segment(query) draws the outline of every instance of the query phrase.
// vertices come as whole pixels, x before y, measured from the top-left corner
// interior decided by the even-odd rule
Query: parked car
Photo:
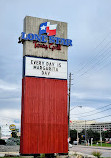
[[[72,144],[69,143],[69,148],[72,148]]]
[[[77,141],[73,141],[73,144],[76,145],[79,143]]]
[[[110,144],[111,144],[111,141],[109,141],[105,143]]]

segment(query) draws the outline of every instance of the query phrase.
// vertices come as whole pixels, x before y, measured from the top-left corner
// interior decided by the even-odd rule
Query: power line
[[[98,44],[97,45],[94,49],[91,50],[93,51],[97,50],[99,47],[100,46],[102,45],[105,40],[106,42],[107,37],[111,34],[111,32],[107,33],[107,34],[102,41],[98,42],[100,43]],[[85,67],[85,66],[87,63],[87,61],[84,65],[83,63],[83,67]],[[91,58],[91,59],[92,60],[94,57]],[[81,66],[81,62],[79,65]],[[80,71],[79,69],[78,71]],[[82,68],[81,67],[81,69],[82,69]]]
[[[110,106],[111,104],[108,104],[104,106],[96,109],[96,110],[100,109]],[[94,112],[95,110],[93,110],[86,112],[82,113],[78,113],[81,115],[82,114]],[[73,115],[79,115],[77,114],[70,114]]]
[[[77,122],[76,124],[78,124],[86,121],[87,122],[96,120],[108,117],[110,117],[111,115],[107,115],[102,117],[101,117],[89,120],[82,120]]]
[[[94,69],[98,71],[97,68],[98,65],[100,65],[102,62],[103,66],[99,70],[102,70],[103,68],[106,67],[110,62],[109,63],[103,62],[106,61],[106,59],[110,59],[111,56],[111,54],[107,54],[110,53],[110,51],[108,53],[104,54],[105,55],[105,57],[100,58],[100,60],[97,61],[95,64],[91,65],[91,67],[88,68],[86,71],[85,71],[82,74],[79,75],[77,79],[80,79],[84,75],[88,74],[88,72],[94,70]],[[106,64],[105,64],[106,63]],[[104,65],[105,64],[105,65]],[[77,83],[77,82],[76,82]]]
[[[102,67],[97,70],[97,72],[100,71],[110,64],[111,64],[111,60],[103,65],[102,66]],[[111,59],[111,58],[107,58],[110,59]]]
[[[111,41],[107,42],[103,49],[100,50],[99,53],[95,55],[94,57],[92,57],[92,59],[84,65],[86,65],[81,68],[78,72],[80,72],[83,69],[84,71],[83,71],[83,73],[79,75],[79,78],[85,74],[87,74],[91,70],[93,70],[97,66],[97,64],[100,64],[101,63],[101,61],[104,62],[105,59],[107,59],[109,56],[107,57],[107,56],[105,56],[105,58],[102,55],[107,55],[110,52],[106,53],[108,49],[110,48],[109,46],[108,48],[107,47],[111,43]],[[94,59],[96,59],[96,57],[100,58],[99,61],[96,62],[96,63],[93,63]],[[100,44],[107,39],[105,40],[107,36],[102,41],[102,42],[100,42]],[[88,64],[89,62],[92,63],[90,67],[89,66]],[[88,66],[88,68],[85,68],[86,66]],[[84,67],[86,70],[84,70]],[[105,50],[104,52],[103,50]],[[79,73],[76,73],[79,74]],[[109,34],[111,33],[111,32]],[[101,59],[103,59],[101,60]],[[95,65],[96,64],[96,66]],[[107,48],[107,49],[106,48]],[[105,49],[106,49],[106,50]],[[103,52],[102,51],[103,51]],[[102,52],[102,53],[101,52]]]
[[[88,63],[93,61],[99,54],[102,55],[100,54],[103,49],[107,46],[108,46],[108,43],[109,45],[111,41],[109,41],[102,50],[100,50],[98,54],[97,54],[93,57],[89,60],[91,61],[89,61],[79,70],[77,71],[79,72],[85,68],[87,65],[88,67]],[[111,32],[109,32],[105,38],[95,47],[97,48],[93,48],[95,49],[91,51],[95,51],[106,39],[109,34],[111,34]]]
[[[110,117],[111,115],[106,115],[106,116],[94,119],[88,121],[90,121],[97,120],[103,118]]]
[[[79,107],[82,108],[82,106],[77,106],[73,107],[70,111],[71,111],[75,108]]]
[[[79,78],[85,74],[86,74],[90,71],[94,69],[94,68],[98,66],[98,64],[99,64],[105,61],[105,58],[106,60],[110,55],[111,57],[111,54],[109,54],[109,56],[108,57],[106,56],[109,52],[110,53],[110,49],[108,53],[107,50],[110,48],[108,48],[108,49],[104,51],[101,55],[105,55],[101,57],[102,56],[98,56],[101,58],[97,59],[99,60],[93,63],[92,64],[92,65],[87,68],[83,73],[78,76]],[[106,52],[107,52],[107,53],[106,54]],[[105,56],[105,57],[104,58],[104,56]]]
[[[93,113],[93,115],[106,111],[110,109],[111,109],[111,108],[109,108],[95,113]],[[91,116],[91,114],[87,115],[85,115],[79,118]]]

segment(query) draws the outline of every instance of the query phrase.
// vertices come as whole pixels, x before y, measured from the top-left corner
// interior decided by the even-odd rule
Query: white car
[[[79,143],[77,141],[73,141],[73,144],[76,145]]]
[[[72,144],[69,143],[69,148],[72,148]]]

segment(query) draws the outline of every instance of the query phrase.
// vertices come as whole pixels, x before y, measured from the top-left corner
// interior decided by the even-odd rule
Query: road
[[[0,145],[0,152],[19,152],[19,150],[20,146],[18,145],[10,146],[4,145]]]
[[[111,158],[111,148],[109,147],[110,148],[106,147],[95,147],[87,146],[77,145],[73,145],[73,147],[69,149],[71,150],[69,151],[80,152],[86,154],[92,155],[90,154],[94,151],[98,151],[101,152],[103,157],[106,157]]]
[[[111,158],[111,147],[96,147],[92,146],[94,147],[89,146],[75,145],[74,144],[72,148],[70,148],[70,151],[78,152],[91,155],[92,152],[94,151],[98,151],[102,153],[102,156],[106,158],[106,157]],[[0,152],[18,152],[19,154],[19,146],[8,146],[0,145]]]

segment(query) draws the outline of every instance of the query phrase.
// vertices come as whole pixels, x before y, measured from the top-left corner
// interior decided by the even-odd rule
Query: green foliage
[[[97,140],[98,142],[100,138],[100,134],[96,131],[94,131],[90,129],[89,128],[86,132],[86,139],[89,140],[87,139],[91,140],[89,139],[93,138],[93,141],[96,143]],[[83,140],[85,140],[85,137],[82,138],[82,137],[80,136],[85,135],[85,129],[83,129],[79,134],[79,138],[81,138]]]
[[[105,142],[105,138],[111,138],[111,130],[107,130],[109,131],[104,131],[100,134],[102,134],[102,138]]]
[[[94,131],[90,129],[88,130],[87,131],[87,139],[93,138],[93,141],[98,141],[100,138],[100,133],[96,132],[98,131]]]
[[[111,147],[111,144],[103,143],[102,142],[102,147]],[[101,143],[98,143],[98,145],[96,143],[92,145],[94,146],[101,146]]]
[[[19,133],[19,129],[16,129],[12,131],[11,134],[13,138],[18,138],[17,133],[18,131]]]
[[[74,128],[74,130],[70,130],[70,135],[71,139],[70,143],[74,143],[72,142],[77,139],[77,132]]]
[[[13,133],[11,133],[13,138],[18,138],[17,133],[18,131],[19,133],[19,129],[15,129],[15,130],[11,132]]]
[[[3,156],[5,157],[0,157],[1,158],[23,158],[19,156]]]
[[[102,153],[98,151],[94,151],[93,150],[92,155],[98,157],[96,158],[100,158],[102,154]]]
[[[0,140],[0,145],[6,145],[6,144],[5,140],[1,139]]]
[[[6,142],[6,145],[12,146],[16,145],[20,145],[20,139],[18,138],[14,138],[13,137],[9,138]]]
[[[40,154],[40,158],[45,158],[45,154]]]
[[[17,138],[18,137],[16,132],[15,131],[11,131],[13,132],[11,133],[13,138]]]

